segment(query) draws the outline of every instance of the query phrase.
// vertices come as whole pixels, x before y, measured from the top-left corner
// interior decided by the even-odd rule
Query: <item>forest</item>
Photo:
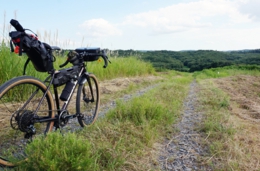
[[[246,64],[255,65],[260,65],[260,49],[255,49],[253,50],[226,51],[205,50],[189,51],[170,51],[166,50],[154,51],[147,51],[125,50],[117,50],[116,53],[110,54],[112,56],[128,57],[129,56],[136,56],[142,60],[151,62],[155,68],[159,71],[168,70],[173,70],[189,72],[200,71],[204,69],[214,68],[219,67],[234,65]]]

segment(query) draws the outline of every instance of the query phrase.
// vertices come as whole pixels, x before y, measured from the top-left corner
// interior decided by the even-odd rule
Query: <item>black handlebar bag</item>
[[[35,69],[40,72],[49,72],[53,70],[53,66],[54,58],[52,54],[52,50],[50,46],[47,44],[40,41],[39,41],[37,37],[33,35],[28,35],[27,33],[18,31],[13,31],[8,34],[11,38],[10,44],[12,52],[14,51],[12,44],[13,43],[14,45],[19,47],[19,55],[22,55],[22,52],[25,52],[27,54],[28,58],[24,68],[24,75],[25,73],[25,69],[29,61],[32,61],[33,64]]]

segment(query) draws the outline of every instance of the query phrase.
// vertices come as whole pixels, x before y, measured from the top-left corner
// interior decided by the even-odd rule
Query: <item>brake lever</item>
[[[61,68],[67,65],[69,61],[68,59],[65,61],[66,62],[58,66]]]
[[[73,62],[77,57],[78,53],[75,51],[70,51],[67,56],[68,57],[65,63],[61,64],[59,67],[61,68],[65,66],[70,62]]]

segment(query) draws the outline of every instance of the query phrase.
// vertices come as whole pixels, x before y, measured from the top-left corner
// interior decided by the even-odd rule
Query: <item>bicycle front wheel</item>
[[[84,84],[80,84],[78,87],[76,102],[76,110],[77,114],[79,114],[78,118],[79,124],[83,127],[90,124],[94,123],[97,117],[100,103],[100,96],[99,87],[97,79],[94,74],[90,74],[87,76],[87,80]]]
[[[27,76],[21,76],[10,80],[3,84],[0,88],[0,154],[0,166],[12,166],[12,163],[6,161],[7,158],[19,157],[24,156],[24,148],[27,144],[28,138],[32,137],[27,135],[46,133],[52,130],[54,123],[54,121],[47,123],[35,123],[35,117],[54,118],[54,105],[52,96],[49,90],[45,97],[44,94],[47,89],[46,85],[39,80],[33,77]],[[36,115],[35,111],[37,108],[42,97],[44,97],[40,106]]]

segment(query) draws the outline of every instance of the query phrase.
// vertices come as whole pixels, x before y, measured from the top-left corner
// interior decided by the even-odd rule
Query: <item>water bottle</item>
[[[74,85],[76,84],[72,81],[68,81],[70,82],[67,82],[65,87],[62,92],[60,98],[62,101],[67,101],[72,90]]]

